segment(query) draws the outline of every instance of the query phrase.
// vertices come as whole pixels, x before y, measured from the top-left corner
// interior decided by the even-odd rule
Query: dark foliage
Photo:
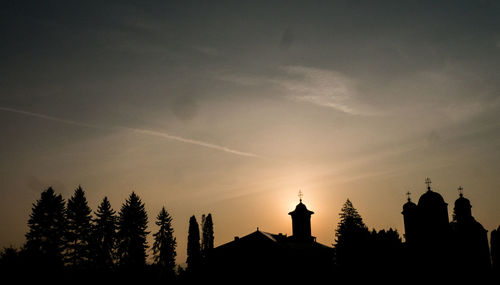
[[[110,202],[105,196],[95,213],[96,218],[94,219],[93,236],[93,246],[94,250],[93,255],[94,264],[98,270],[108,270],[114,267],[115,253],[117,239],[116,227],[117,229],[117,220],[116,213],[112,208]]]
[[[209,213],[207,216],[203,215],[202,218],[202,234],[201,251],[202,257],[207,257],[210,253],[210,252],[214,247],[214,233],[212,215]]]
[[[65,203],[61,195],[56,195],[53,189],[50,187],[45,191],[41,193],[41,198],[34,203],[32,209],[28,223],[29,230],[26,236],[25,250],[29,259],[30,267],[45,271],[58,270],[62,268],[64,264],[64,251],[65,243],[63,238],[66,229],[65,208]]]
[[[127,200],[122,206],[119,214],[118,227],[118,245],[117,252],[120,266],[124,269],[129,270],[143,270],[146,264],[146,253],[147,245],[146,236],[150,233],[146,231],[147,227],[148,219],[144,204],[136,194],[132,192]]]
[[[83,189],[79,186],[75,191],[73,196],[67,201],[66,218],[66,224],[65,239],[66,237],[65,255],[66,263],[72,267],[84,268],[88,266],[91,259],[91,235],[92,231],[91,220],[91,210],[88,205]]]
[[[401,238],[398,232],[391,228],[388,230],[382,230],[378,231],[374,230],[371,232],[367,250],[368,255],[369,269],[370,271],[385,275],[389,274],[392,272],[400,270],[401,268],[403,245]]]
[[[200,265],[201,260],[200,241],[200,237],[199,226],[196,220],[195,216],[192,216],[189,221],[188,239],[187,246],[187,271],[194,272],[198,270]]]
[[[173,235],[172,218],[163,206],[157,217],[156,225],[159,226],[159,231],[153,234],[154,238],[153,251],[155,265],[160,272],[160,275],[168,279],[172,279],[175,274],[175,268],[176,246],[177,246],[176,239]]]
[[[0,252],[0,269],[2,270],[2,274],[4,274],[12,271],[17,269],[21,264],[21,252],[17,249],[11,246],[10,247],[6,247],[1,251]]]
[[[343,269],[349,269],[353,268],[366,267],[367,255],[367,245],[370,239],[370,234],[361,217],[349,199],[348,199],[343,206],[340,213],[340,221],[336,230],[335,237],[336,242],[335,247],[337,264]]]

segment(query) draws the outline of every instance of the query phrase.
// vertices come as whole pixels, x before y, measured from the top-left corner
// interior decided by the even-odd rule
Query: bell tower
[[[296,206],[295,210],[289,213],[292,219],[292,230],[293,232],[292,237],[295,241],[306,242],[310,242],[314,241],[314,237],[311,234],[311,216],[314,212],[308,210],[306,206],[302,202],[302,196],[303,196],[301,191],[299,191],[299,197],[300,201],[298,205]]]

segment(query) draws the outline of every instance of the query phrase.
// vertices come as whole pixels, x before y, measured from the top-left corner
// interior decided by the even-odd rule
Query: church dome
[[[404,212],[409,211],[410,211],[417,208],[417,205],[411,201],[409,200],[408,202],[403,205],[403,210]]]
[[[455,202],[455,208],[458,209],[466,209],[471,208],[471,204],[469,199],[463,197],[463,195],[461,195]]]
[[[440,194],[429,189],[428,190],[428,191],[421,196],[418,202],[419,207],[433,207],[440,206],[444,204],[446,204],[443,198]]]
[[[460,196],[455,202],[454,211],[457,219],[464,219],[472,217],[471,211],[471,207],[472,207],[469,199],[466,198],[465,199],[461,193]]]
[[[298,203],[294,211],[290,213],[291,215],[291,213],[306,212],[313,213],[313,212],[308,210],[305,204],[301,203],[303,202],[301,200],[299,204]]]

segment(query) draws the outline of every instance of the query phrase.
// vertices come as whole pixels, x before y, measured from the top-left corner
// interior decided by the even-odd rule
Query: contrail
[[[144,129],[124,127],[120,126],[103,127],[85,123],[75,121],[57,117],[27,111],[4,107],[0,107],[0,110],[24,115],[67,124],[90,128],[98,129],[111,130],[115,130],[119,129],[147,135],[152,136],[159,137],[200,146],[217,150],[237,155],[249,157],[263,158],[262,156],[255,154],[241,151],[233,149],[223,146],[214,144],[202,141],[185,138],[173,135],[167,133]]]
[[[22,110],[15,109],[3,107],[0,107],[0,110],[10,112],[21,114],[25,115],[44,119],[58,122],[68,124],[84,127],[91,128],[103,129],[104,128],[100,127],[93,125],[88,124],[60,118],[41,114],[37,113],[30,112]]]
[[[195,140],[185,138],[177,136],[171,135],[167,133],[155,131],[143,129],[120,127],[121,128],[134,132],[165,138],[191,144],[193,144],[226,152],[234,154],[243,156],[256,157],[262,158],[261,156],[254,154],[233,149],[218,145],[206,142]]]

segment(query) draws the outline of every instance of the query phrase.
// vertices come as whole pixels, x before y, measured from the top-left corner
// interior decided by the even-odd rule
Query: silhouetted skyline
[[[177,244],[172,225],[173,220],[163,206],[155,223],[160,228],[153,235],[152,262],[147,262],[148,250],[148,216],[144,204],[136,193],[132,192],[122,205],[118,214],[112,210],[108,200],[104,198],[93,218],[83,189],[78,185],[71,198],[66,201],[51,188],[46,189],[34,203],[28,222],[29,229],[25,236],[27,242],[20,248],[5,248],[0,251],[0,273],[7,279],[15,277],[20,283],[35,280],[54,283],[62,283],[74,280],[83,283],[101,283],[107,280],[145,282],[159,281],[172,283],[189,284],[193,282],[223,282],[239,280],[254,281],[260,280],[294,282],[316,282],[326,280],[334,276],[337,281],[378,281],[410,274],[414,280],[474,280],[478,282],[493,281],[499,277],[498,251],[499,243],[496,229],[491,234],[491,243],[488,242],[487,232],[472,214],[470,200],[464,197],[462,187],[458,187],[460,193],[454,204],[452,222],[448,216],[447,203],[440,194],[432,190],[430,178],[426,178],[427,191],[421,195],[416,205],[410,199],[402,206],[405,226],[404,241],[396,229],[369,229],[353,204],[348,198],[341,208],[332,246],[320,244],[312,234],[311,218],[314,213],[302,201],[303,192],[299,191],[299,202],[291,213],[292,235],[263,231],[258,228],[253,232],[218,246],[214,246],[214,226],[211,213],[202,216],[200,225],[193,214],[189,221],[189,232],[187,238],[187,268],[175,262]]]
[[[500,98],[500,3],[496,1],[301,1],[147,1],[86,1],[78,4],[65,1],[6,1],[0,3],[0,63],[0,246],[22,246],[33,201],[50,186],[67,201],[80,183],[86,192],[88,205],[94,212],[106,196],[116,212],[132,191],[139,194],[147,209],[149,231],[158,232],[154,219],[164,206],[171,216],[177,242],[177,263],[185,262],[189,217],[210,213],[214,216],[215,247],[257,229],[292,234],[288,213],[297,205],[297,191],[302,190],[309,209],[313,209],[312,233],[320,243],[331,244],[338,219],[338,211],[349,197],[370,228],[404,230],[401,206],[408,191],[417,198],[427,191],[423,179],[432,176],[434,189],[449,203],[457,199],[457,186],[462,185],[476,218],[489,233],[499,227],[500,215]],[[150,234],[147,243],[154,244]]]

